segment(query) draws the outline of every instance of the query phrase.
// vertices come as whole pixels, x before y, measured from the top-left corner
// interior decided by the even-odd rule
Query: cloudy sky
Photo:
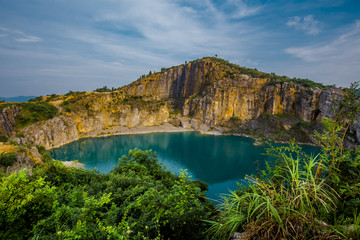
[[[236,64],[292,77],[308,78],[315,81],[338,86],[349,86],[351,82],[360,80],[360,0],[281,0],[277,1],[255,0],[83,0],[0,0],[0,96],[6,97],[22,95],[45,95],[54,93],[61,94],[69,91],[90,90],[105,86],[112,87],[119,87],[134,81],[141,75],[150,71],[158,71],[163,67],[168,67],[206,56],[218,56]]]

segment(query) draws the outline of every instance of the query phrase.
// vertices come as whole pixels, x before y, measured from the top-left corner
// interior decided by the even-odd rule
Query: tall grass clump
[[[229,239],[232,233],[237,232],[246,232],[249,239],[328,239],[336,236],[330,228],[325,222],[326,216],[335,208],[338,196],[336,192],[326,184],[324,179],[320,178],[316,178],[316,171],[321,163],[316,156],[309,156],[303,153],[300,147],[296,145],[292,142],[289,146],[275,148],[273,147],[268,150],[268,154],[274,158],[275,166],[270,166],[257,177],[253,176],[247,178],[249,185],[224,197],[224,201],[220,208],[221,213],[217,222],[211,222],[210,234],[216,239]]]

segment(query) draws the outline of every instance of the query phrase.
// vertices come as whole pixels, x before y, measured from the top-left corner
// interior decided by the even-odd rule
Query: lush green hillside
[[[214,214],[214,205],[205,198],[206,184],[196,181],[190,181],[184,171],[179,177],[168,171],[158,163],[156,155],[150,151],[132,150],[129,155],[121,158],[118,165],[108,174],[101,174],[97,171],[64,167],[61,163],[52,161],[44,150],[40,148],[46,163],[33,169],[31,175],[25,170],[6,176],[1,176],[0,193],[0,234],[3,239],[148,239],[204,239],[207,225],[203,220],[211,219]]]

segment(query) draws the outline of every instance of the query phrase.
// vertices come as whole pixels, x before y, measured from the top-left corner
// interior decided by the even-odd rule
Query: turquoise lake
[[[237,182],[241,183],[246,175],[256,174],[259,169],[261,170],[265,168],[265,146],[253,146],[253,140],[248,138],[235,136],[224,136],[204,135],[193,132],[180,132],[178,133],[154,133],[134,135],[123,135],[107,137],[82,139],[51,151],[51,156],[55,159],[63,161],[68,161],[77,160],[85,165],[85,167],[91,169],[95,168],[104,173],[108,173],[117,163],[119,158],[128,153],[129,150],[136,148],[144,150],[151,149],[157,153],[160,162],[164,164],[166,168],[177,174],[183,169],[187,169],[192,178],[201,180],[207,183],[209,187],[207,196],[214,201],[220,200],[220,194],[225,194],[237,189]],[[318,154],[319,148],[308,146],[303,146],[304,152]]]

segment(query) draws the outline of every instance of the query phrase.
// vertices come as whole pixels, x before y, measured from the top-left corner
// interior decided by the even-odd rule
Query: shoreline
[[[131,128],[120,126],[104,129],[94,131],[86,133],[82,135],[77,139],[59,146],[55,146],[46,150],[52,150],[82,139],[89,138],[95,138],[116,136],[127,135],[134,135],[154,133],[165,133],[188,132],[196,132],[200,134],[208,135],[221,136],[235,136],[249,138],[255,141],[254,142],[253,145],[259,146],[264,145],[268,142],[279,144],[289,144],[289,141],[282,141],[266,140],[255,137],[247,134],[235,133],[225,133],[219,130],[211,131],[202,131],[199,129],[197,130],[192,128],[176,127],[169,123],[165,123],[165,124],[153,126],[138,126]],[[304,145],[309,146],[320,147],[313,143],[305,143],[296,141],[295,143],[299,145]]]
[[[146,127],[148,126],[140,126],[131,128],[119,126],[110,128],[108,129],[103,129],[90,132],[84,134],[79,137],[79,138],[61,145],[52,147],[47,149],[48,150],[52,150],[82,139],[89,138],[95,138],[106,137],[126,135],[134,135],[154,133],[159,133],[192,132],[198,132],[198,131],[191,128],[176,127],[170,124],[166,123],[162,125],[152,126]]]

